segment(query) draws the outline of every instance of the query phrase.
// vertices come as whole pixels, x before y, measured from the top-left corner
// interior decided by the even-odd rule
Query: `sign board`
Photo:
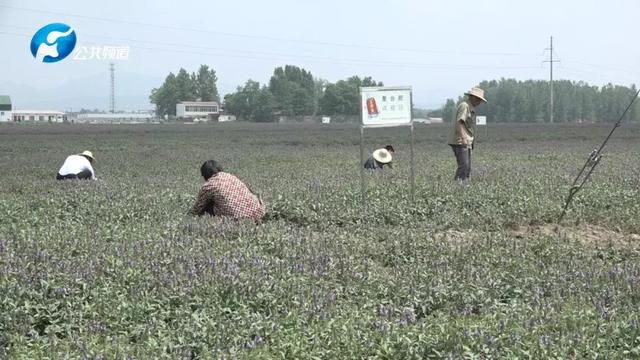
[[[364,128],[407,126],[410,128],[410,182],[411,200],[414,201],[415,197],[415,177],[414,146],[414,129],[412,115],[412,89],[409,85],[400,87],[360,87],[360,94],[361,100],[360,155],[361,191],[363,204],[366,198],[364,147]]]
[[[331,119],[330,117],[322,117],[322,123],[325,124],[329,124]]]
[[[361,121],[363,127],[384,127],[412,125],[412,115],[411,111],[412,103],[412,91],[411,87],[360,87],[361,103],[361,112],[362,116]]]
[[[476,125],[486,125],[486,116],[476,116]]]

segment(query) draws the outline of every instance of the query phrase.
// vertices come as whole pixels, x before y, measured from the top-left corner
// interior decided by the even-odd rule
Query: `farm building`
[[[220,107],[218,102],[185,101],[176,104],[176,115],[178,118],[189,119],[203,119],[217,121],[220,114]]]
[[[65,113],[63,112],[52,110],[13,110],[12,117],[14,122],[21,122],[25,121],[34,122],[49,122],[60,123],[65,122],[67,118]]]
[[[12,121],[12,105],[10,97],[6,95],[0,95],[0,122],[7,122]]]
[[[152,113],[108,113],[106,114],[78,114],[76,118],[72,119],[73,122],[82,123],[113,123],[124,124],[147,123],[152,121],[155,117]]]

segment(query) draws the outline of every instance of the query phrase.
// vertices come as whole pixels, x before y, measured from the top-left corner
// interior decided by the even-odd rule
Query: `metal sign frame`
[[[414,152],[414,133],[412,88],[409,86],[391,86],[389,87],[361,87],[359,96],[361,101],[360,108],[360,160],[361,190],[362,202],[365,203],[366,199],[365,169],[364,148],[364,128],[370,128],[399,127],[410,127],[410,193],[411,201],[415,202],[415,175]],[[400,90],[409,91],[409,123],[396,123],[398,124],[389,123],[377,125],[368,124],[364,124],[363,110],[367,105],[362,103],[364,99],[362,95],[364,91],[398,91]]]

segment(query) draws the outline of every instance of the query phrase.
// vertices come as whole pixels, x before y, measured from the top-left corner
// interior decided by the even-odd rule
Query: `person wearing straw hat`
[[[394,151],[395,153],[393,146],[388,145],[384,148],[378,149],[374,151],[370,157],[365,161],[364,167],[369,170],[382,170],[386,166],[392,169],[392,158]]]
[[[59,171],[56,177],[57,180],[68,180],[72,179],[89,180],[96,180],[95,172],[92,165],[96,161],[91,151],[85,151],[79,154],[68,156]]]
[[[475,107],[487,101],[484,96],[484,90],[478,87],[473,87],[471,90],[465,93],[466,99],[458,105],[454,121],[454,127],[452,136],[448,144],[452,147],[456,159],[457,165],[455,176],[455,180],[459,180],[463,181],[469,178],[471,170],[471,158],[474,141],[474,129],[476,121]]]

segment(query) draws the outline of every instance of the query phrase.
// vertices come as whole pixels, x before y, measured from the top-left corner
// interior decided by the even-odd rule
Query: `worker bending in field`
[[[392,168],[392,157],[395,151],[392,145],[388,145],[384,148],[378,149],[374,151],[364,164],[364,167],[369,170],[382,170],[386,165],[388,168]]]
[[[57,180],[68,180],[72,179],[89,180],[96,180],[95,172],[92,166],[92,164],[96,161],[91,151],[85,151],[80,154],[68,156],[59,171],[56,177]]]
[[[474,86],[470,91],[465,93],[466,99],[458,105],[456,115],[454,121],[454,127],[453,134],[449,143],[453,150],[457,164],[457,169],[455,175],[455,180],[465,180],[469,178],[471,170],[471,157],[474,144],[474,129],[476,121],[475,107],[486,101],[484,97],[484,90]]]
[[[202,215],[206,213],[213,216],[221,216],[230,217],[235,219],[248,218],[255,220],[259,220],[265,215],[265,209],[263,204],[259,197],[255,194],[239,179],[234,175],[224,172],[220,164],[213,160],[208,160],[201,167],[201,174],[205,181],[198,195],[197,199],[189,213],[196,215]]]

